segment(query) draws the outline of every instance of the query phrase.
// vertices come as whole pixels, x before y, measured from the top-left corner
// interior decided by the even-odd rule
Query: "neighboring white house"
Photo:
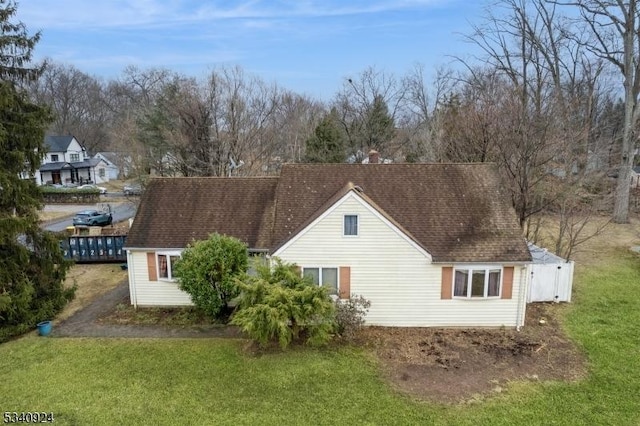
[[[494,326],[521,327],[524,323],[531,257],[512,208],[502,189],[494,166],[486,164],[284,164],[279,177],[243,178],[154,178],[147,186],[126,242],[131,303],[136,306],[191,305],[190,297],[180,290],[172,275],[172,265],[190,241],[202,239],[215,232],[236,237],[247,243],[249,251],[265,253],[295,264],[316,284],[330,287],[341,299],[360,294],[372,302],[366,320],[369,325],[400,326]]]
[[[113,152],[99,152],[94,155],[94,158],[102,160],[106,165],[105,172],[109,180],[115,180],[120,178],[120,167],[118,166],[119,160],[117,153]]]
[[[44,143],[46,152],[43,156],[41,166],[34,176],[27,176],[24,172],[20,177],[34,179],[37,185],[50,184],[65,184],[102,183],[110,181],[107,172],[107,163],[100,159],[93,159],[89,158],[84,147],[71,135],[65,136],[46,136]]]
[[[631,177],[631,187],[634,188],[640,188],[640,166],[636,166],[632,168]]]

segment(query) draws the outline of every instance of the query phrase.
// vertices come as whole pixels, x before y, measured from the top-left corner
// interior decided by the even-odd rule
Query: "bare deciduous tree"
[[[407,86],[393,75],[370,67],[358,75],[345,80],[342,90],[337,94],[332,106],[337,112],[347,138],[347,148],[353,160],[359,162],[364,159],[370,149],[377,149],[383,155],[393,156],[399,149],[398,145],[394,146],[394,124],[399,117],[403,115],[406,102]],[[381,125],[388,117],[392,123],[385,125]]]
[[[624,96],[624,121],[617,181],[614,202],[613,221],[619,223],[628,222],[631,170],[633,166],[637,140],[636,130],[640,113],[638,103],[640,91],[640,19],[637,0],[598,0],[552,1],[548,3],[577,7],[580,13],[582,22],[590,32],[590,38],[582,43],[592,53],[613,65],[619,72],[623,80]]]
[[[66,135],[72,133],[87,149],[92,154],[98,151],[103,150],[109,145],[108,130],[111,118],[108,109],[105,104],[105,97],[103,91],[102,83],[94,77],[82,72],[75,67],[51,63],[46,68],[38,81],[31,85],[30,92],[34,100],[50,106],[54,114],[55,119],[49,129],[50,133]]]

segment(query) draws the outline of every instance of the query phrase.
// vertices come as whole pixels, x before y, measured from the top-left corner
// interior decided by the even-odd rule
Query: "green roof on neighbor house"
[[[494,166],[486,164],[285,164],[279,177],[233,178],[161,178],[152,180],[146,190],[127,240],[129,248],[183,248],[194,239],[202,239],[215,232],[240,238],[252,248],[272,251],[284,244],[325,211],[340,192],[351,185],[364,200],[399,227],[430,254],[435,262],[529,262],[531,257],[514,211],[506,195]]]

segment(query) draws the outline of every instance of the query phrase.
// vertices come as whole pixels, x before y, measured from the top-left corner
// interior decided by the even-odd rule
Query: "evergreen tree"
[[[19,83],[37,78],[39,67],[27,68],[33,47],[39,38],[39,34],[29,37],[23,23],[14,24],[9,21],[17,11],[14,2],[0,1],[0,328],[0,342],[34,327],[37,322],[52,318],[73,296],[74,289],[63,289],[63,283],[69,263],[63,259],[58,240],[53,234],[40,230],[37,210],[42,206],[42,195],[34,181],[20,178],[22,172],[33,174],[37,172],[41,162],[41,156],[44,151],[44,132],[52,118],[48,109],[31,103],[25,92],[18,87]]]
[[[313,135],[306,141],[306,149],[305,162],[314,163],[342,163],[345,159],[345,148],[344,139],[337,122],[334,110],[323,118],[316,128]]]
[[[381,152],[385,150],[390,141],[395,137],[395,126],[393,118],[390,116],[387,105],[381,96],[375,96],[372,104],[365,117],[364,135],[365,141],[364,146]]]
[[[30,37],[23,22],[14,23],[10,21],[17,11],[17,6],[14,1],[0,0],[0,80],[5,81],[22,82],[34,80],[40,75],[43,69],[43,65],[35,66],[31,64],[32,51],[40,38],[40,31]]]

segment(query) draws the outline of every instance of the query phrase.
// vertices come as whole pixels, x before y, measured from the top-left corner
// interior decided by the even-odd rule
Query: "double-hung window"
[[[322,286],[327,288],[330,294],[338,294],[338,268],[334,267],[303,267],[303,276],[310,279],[313,284]]]
[[[501,280],[502,272],[501,268],[476,266],[470,267],[455,267],[453,290],[453,296],[461,298],[484,298],[499,297],[501,289]]]
[[[358,215],[344,215],[344,219],[343,236],[358,236]]]
[[[173,274],[173,268],[176,261],[180,258],[180,254],[176,252],[171,252],[165,253],[157,253],[157,259],[158,277],[160,280],[171,281],[175,281],[175,278]]]
[[[75,153],[71,153],[73,154],[70,154],[70,162],[79,162],[79,154]]]

